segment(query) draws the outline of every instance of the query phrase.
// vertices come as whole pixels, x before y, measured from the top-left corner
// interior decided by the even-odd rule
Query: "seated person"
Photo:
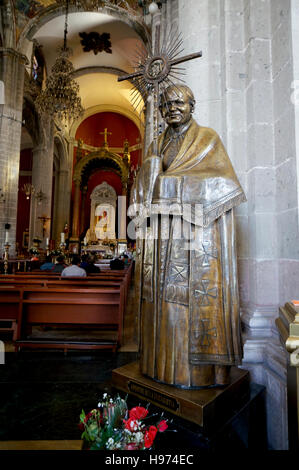
[[[79,256],[78,255],[74,255],[71,262],[71,266],[66,267],[61,273],[61,277],[86,277],[86,275],[87,275],[85,270],[79,267],[81,261]]]
[[[129,260],[133,259],[132,258],[132,251],[129,249],[123,254],[127,255]]]
[[[45,262],[40,266],[40,270],[45,271],[51,271],[54,267],[55,266],[52,262],[52,258],[49,254],[46,258]]]
[[[110,261],[110,266],[111,270],[123,270],[124,268],[124,262],[123,260],[119,258],[115,258]]]
[[[86,260],[86,266],[83,268],[85,269],[87,273],[96,273],[100,272],[100,268],[94,264],[96,261],[95,257],[93,256],[88,256]],[[83,267],[82,264],[81,267]]]
[[[81,256],[81,260],[80,267],[84,269],[87,269],[85,268],[89,265],[88,264],[89,255],[85,254]]]
[[[37,255],[34,254],[30,260],[30,262],[28,268],[29,271],[35,271],[40,270],[40,266],[41,264],[39,259]]]
[[[60,273],[68,266],[65,263],[65,259],[63,255],[59,255],[56,259],[56,264],[54,266],[52,270],[52,272]]]

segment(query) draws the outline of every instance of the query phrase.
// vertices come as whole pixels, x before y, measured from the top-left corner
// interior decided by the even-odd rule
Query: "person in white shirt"
[[[74,255],[71,262],[71,266],[66,267],[61,273],[61,277],[86,277],[87,275],[86,271],[82,268],[79,267],[81,261],[79,257],[80,256]]]

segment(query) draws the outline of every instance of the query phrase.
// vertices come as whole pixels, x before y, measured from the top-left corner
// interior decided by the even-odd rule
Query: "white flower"
[[[107,398],[107,393],[104,393],[103,395],[103,399]]]
[[[138,427],[136,423],[133,421],[131,423],[130,421],[130,426],[131,430],[137,431]]]
[[[97,406],[98,406],[99,409],[101,407],[104,406],[104,404],[100,402],[99,402]]]
[[[111,450],[112,449],[114,448],[114,440],[111,436],[106,443],[106,448]]]
[[[142,432],[138,431],[140,432],[138,432],[135,434],[136,442],[140,442],[143,441],[144,436]]]
[[[109,401],[111,402],[109,403],[113,403],[113,399],[111,397]]]

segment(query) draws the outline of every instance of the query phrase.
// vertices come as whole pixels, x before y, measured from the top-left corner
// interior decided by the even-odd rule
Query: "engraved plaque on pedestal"
[[[197,424],[202,427],[205,431],[210,431],[223,423],[235,414],[248,399],[249,393],[249,372],[235,367],[231,368],[230,378],[230,382],[227,386],[209,388],[194,390],[186,390],[159,383],[141,374],[138,361],[119,368],[112,371],[112,383],[114,387],[127,393],[134,395],[182,418]]]

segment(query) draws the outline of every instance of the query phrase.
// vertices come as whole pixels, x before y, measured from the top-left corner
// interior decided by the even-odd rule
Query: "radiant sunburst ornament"
[[[153,139],[155,148],[157,146],[158,132],[158,98],[159,94],[163,94],[166,88],[171,85],[177,86],[177,81],[184,82],[181,77],[186,69],[176,66],[182,63],[202,56],[202,51],[181,57],[178,57],[183,51],[182,45],[183,41],[181,34],[176,33],[171,29],[168,35],[164,37],[161,48],[159,39],[160,35],[160,24],[155,27],[155,44],[152,48],[150,39],[147,46],[142,49],[138,48],[135,53],[135,59],[134,64],[135,72],[118,77],[118,81],[131,80],[135,86],[132,91],[132,103],[136,110],[142,101],[148,101],[153,100],[153,128],[154,132]]]

